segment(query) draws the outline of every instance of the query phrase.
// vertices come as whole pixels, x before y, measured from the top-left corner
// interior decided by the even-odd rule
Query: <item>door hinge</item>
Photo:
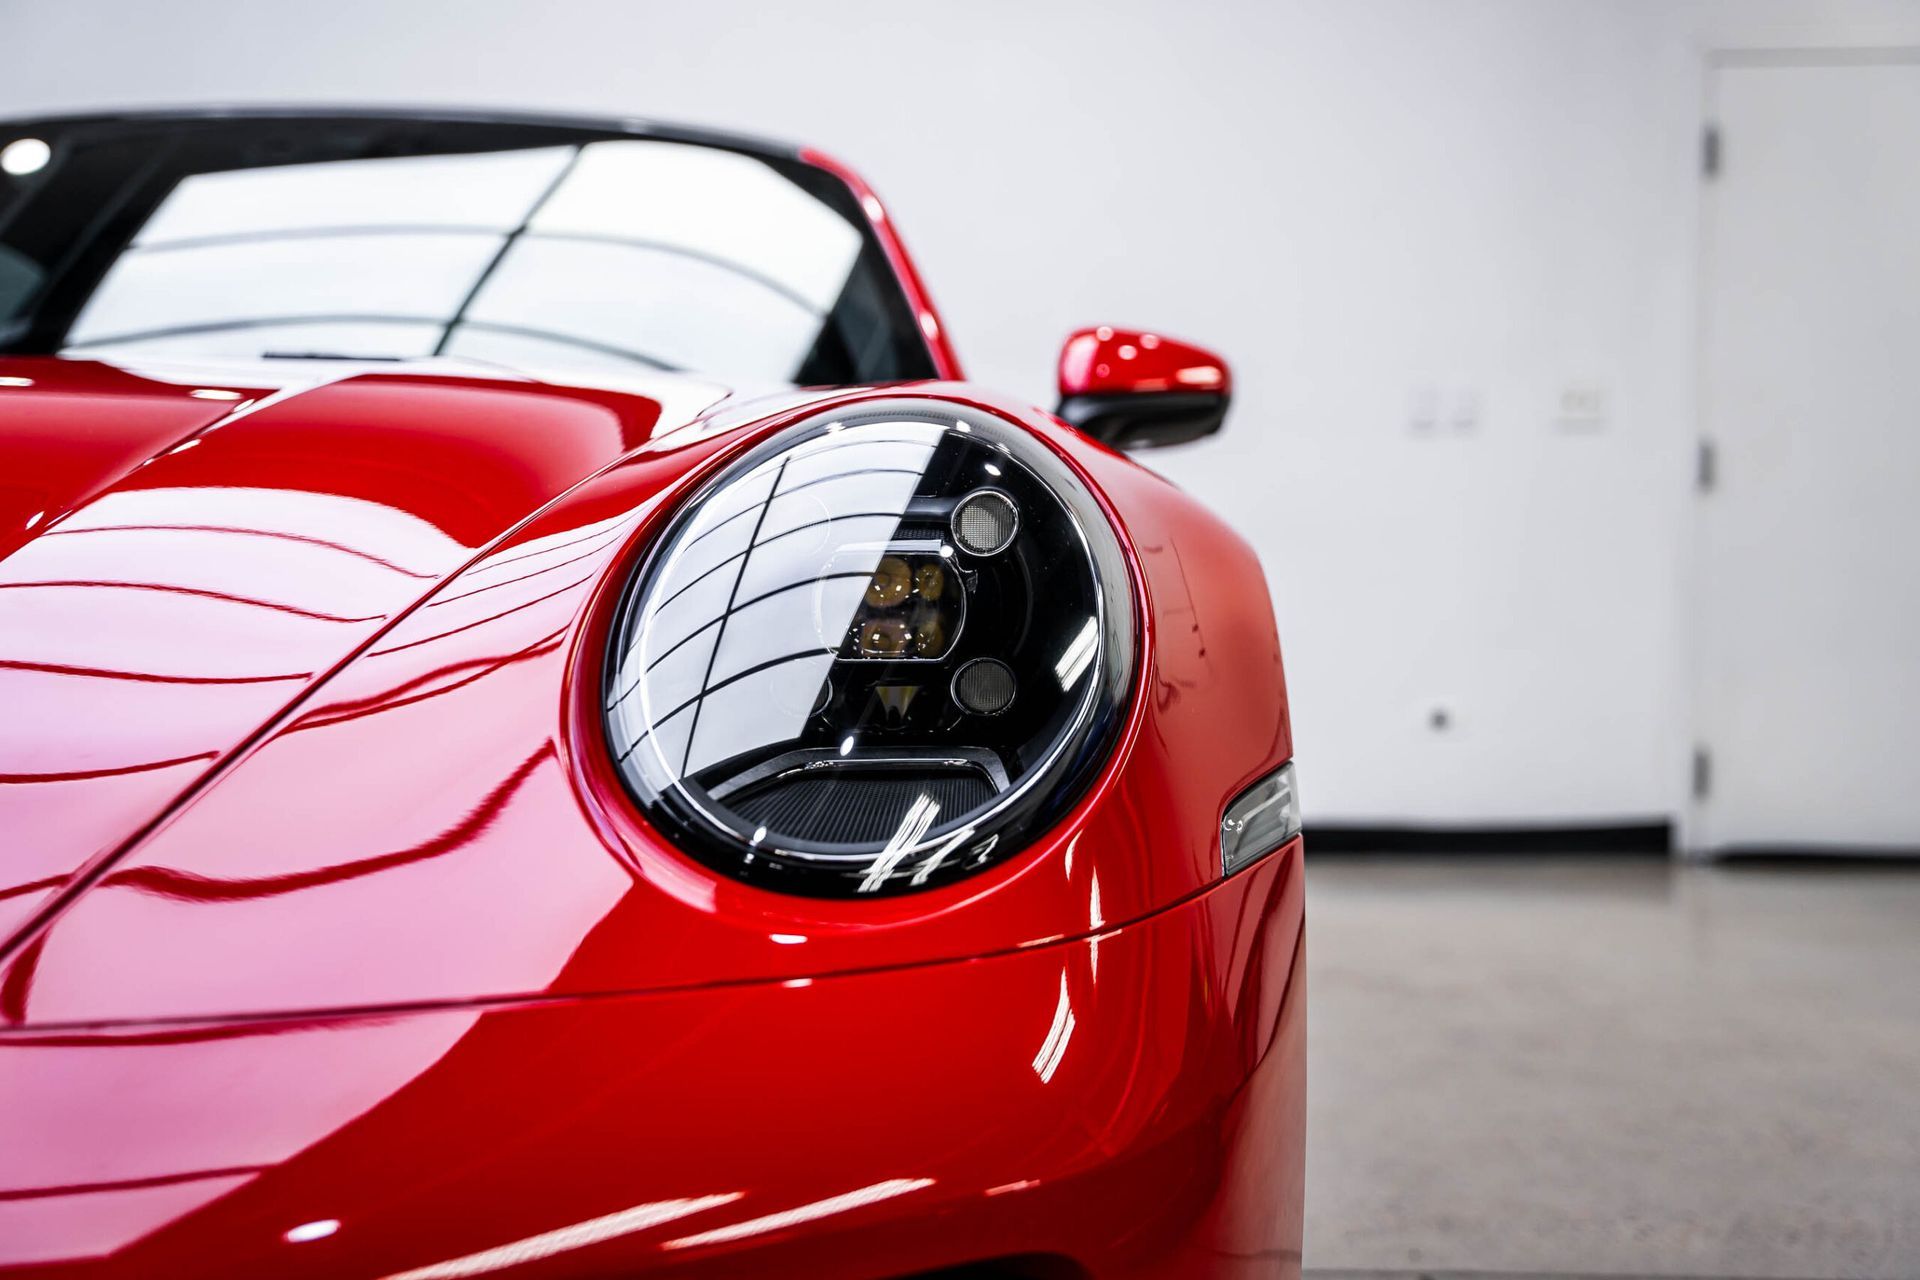
[[[1701,168],[1702,176],[1707,179],[1715,178],[1720,174],[1722,163],[1722,142],[1720,129],[1717,125],[1709,123],[1703,129],[1701,144]]]
[[[1701,493],[1710,493],[1716,488],[1718,476],[1717,463],[1717,453],[1714,442],[1710,438],[1703,437],[1698,441],[1696,459],[1696,490]]]
[[[1691,767],[1691,789],[1694,799],[1698,801],[1704,800],[1709,796],[1711,785],[1711,759],[1709,751],[1703,746],[1696,746],[1692,754]]]

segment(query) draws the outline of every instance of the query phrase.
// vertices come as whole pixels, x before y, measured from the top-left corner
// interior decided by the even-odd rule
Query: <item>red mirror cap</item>
[[[1058,372],[1059,392],[1063,399],[1071,396],[1170,392],[1207,392],[1228,395],[1231,390],[1231,374],[1224,360],[1205,349],[1154,333],[1103,326],[1074,331],[1062,348]]]

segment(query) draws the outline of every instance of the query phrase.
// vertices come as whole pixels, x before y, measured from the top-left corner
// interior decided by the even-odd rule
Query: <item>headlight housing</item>
[[[693,854],[726,873],[793,892],[834,896],[907,891],[946,882],[1012,853],[1066,812],[1105,763],[1125,713],[1134,665],[1133,595],[1116,534],[1091,494],[1065,464],[1029,433],[988,413],[934,400],[890,400],[819,415],[779,433],[722,473],[675,516],[628,587],[611,637],[604,688],[606,733],[624,779],[647,817]]]

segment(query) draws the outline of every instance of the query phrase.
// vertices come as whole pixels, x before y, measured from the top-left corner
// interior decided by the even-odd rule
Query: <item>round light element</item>
[[[914,651],[917,656],[940,657],[947,648],[944,620],[936,609],[924,608],[917,612],[913,627],[913,639]]]
[[[790,892],[828,896],[912,891],[946,882],[1013,854],[1065,814],[1103,767],[1124,718],[1134,670],[1134,595],[1115,532],[1093,496],[1059,456],[1024,428],[990,413],[930,399],[893,399],[801,422],[754,448],[684,504],[648,552],[624,594],[610,641],[603,696],[607,739],[629,791],[654,827],[715,870]],[[986,463],[1001,468],[992,491],[975,483]]]
[[[1013,673],[1005,664],[991,658],[979,658],[968,662],[955,675],[952,687],[953,700],[964,710],[976,715],[996,715],[1006,710],[1013,702],[1017,686]]]
[[[885,608],[901,603],[912,589],[913,575],[902,558],[895,556],[882,557],[872,574],[865,592],[866,603],[877,608]]]
[[[22,177],[34,174],[45,168],[52,158],[51,146],[39,138],[27,137],[17,139],[0,148],[0,170],[11,176]]]
[[[995,489],[980,489],[964,497],[956,506],[952,518],[952,529],[955,540],[962,549],[975,556],[993,556],[1005,549],[1015,536],[1019,525],[1018,510],[1014,502],[1007,494]]]
[[[904,657],[908,654],[909,634],[905,621],[889,618],[875,618],[862,624],[859,640],[859,654],[863,657]]]

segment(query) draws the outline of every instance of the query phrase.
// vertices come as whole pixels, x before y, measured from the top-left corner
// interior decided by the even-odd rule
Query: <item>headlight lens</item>
[[[1134,618],[1124,561],[1109,522],[1074,473],[1028,433],[988,414],[927,399],[870,403],[795,425],[732,466],[677,515],[630,586],[612,637],[604,694],[608,736],[623,776],[648,817],[710,866],[801,894],[895,893],[943,883],[1007,855],[1066,812],[1105,761],[1131,686]]]

